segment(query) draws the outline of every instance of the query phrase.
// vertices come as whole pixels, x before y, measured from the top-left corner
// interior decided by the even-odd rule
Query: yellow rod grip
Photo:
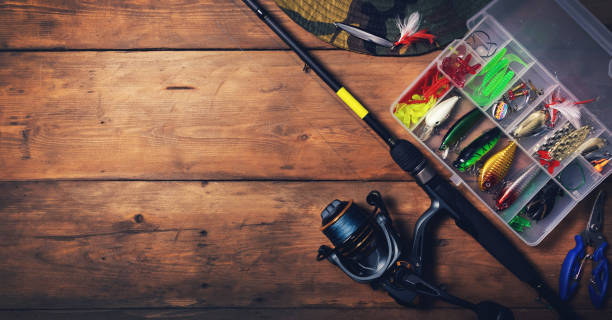
[[[343,101],[346,104],[350,107],[353,112],[359,116],[359,118],[363,119],[368,113],[368,111],[358,100],[353,97],[351,93],[347,91],[344,87],[341,87],[336,93]]]

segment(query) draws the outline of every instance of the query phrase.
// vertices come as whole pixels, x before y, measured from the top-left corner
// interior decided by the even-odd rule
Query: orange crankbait
[[[517,147],[515,142],[512,142],[503,149],[492,156],[486,161],[480,172],[479,179],[479,186],[480,190],[485,191],[489,190],[498,183],[506,176],[513,161],[515,153]]]

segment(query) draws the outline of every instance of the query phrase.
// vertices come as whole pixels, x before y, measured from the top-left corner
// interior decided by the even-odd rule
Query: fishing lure
[[[587,125],[575,130],[573,130],[562,136],[548,149],[540,149],[537,153],[540,158],[540,163],[548,169],[549,173],[553,173],[555,168],[568,156],[572,154],[584,141],[593,128]]]
[[[612,160],[612,156],[608,155],[604,157],[601,157],[593,158],[590,162],[593,166],[596,171],[600,173],[601,173],[606,165]]]
[[[528,80],[529,87],[525,82],[520,82],[518,85],[511,89],[504,95],[504,99],[509,105],[512,111],[520,111],[539,95],[543,94],[543,91],[536,88],[530,80]]]
[[[400,31],[400,38],[394,44],[395,47],[402,45],[408,46],[415,42],[419,40],[424,40],[429,41],[430,44],[433,44],[435,37],[434,35],[427,33],[426,29],[418,30],[421,20],[419,12],[414,12],[408,17],[402,20],[398,16],[395,21],[397,27]]]
[[[545,107],[549,110],[550,114],[549,118],[551,119],[550,124],[551,127],[554,127],[558,117],[557,112],[561,113],[574,127],[580,127],[581,110],[569,101],[565,101],[560,103],[556,103],[546,104]]]
[[[514,159],[514,157],[517,146],[515,142],[510,142],[506,147],[492,156],[485,162],[483,167],[480,172],[478,184],[481,191],[488,191],[505,177]]]
[[[539,150],[548,150],[554,145],[564,136],[568,134],[575,129],[569,124],[571,123],[566,123],[565,125],[555,132],[545,140],[541,147],[539,147]]]
[[[508,112],[508,104],[504,101],[502,100],[497,103],[492,110],[492,114],[495,119],[499,121],[503,120],[506,116]]]
[[[456,49],[452,49],[453,53],[443,59],[441,63],[441,68],[453,81],[457,87],[463,88],[465,84],[468,74],[475,74],[480,69],[481,65],[478,63],[471,65],[470,64],[473,55],[469,54],[465,55],[466,51],[465,46],[460,46]]]
[[[395,20],[396,26],[400,34],[399,38],[396,42],[392,42],[384,38],[382,38],[357,27],[339,22],[334,23],[335,26],[345,31],[349,34],[355,37],[374,44],[388,48],[392,50],[402,45],[408,46],[417,41],[422,40],[428,40],[431,46],[434,43],[435,35],[429,34],[425,29],[421,30],[418,30],[421,20],[419,12],[415,12],[401,20],[398,16]]]
[[[587,125],[580,128],[571,132],[564,136],[557,142],[548,150],[551,158],[561,161],[572,153],[583,143],[587,136],[591,131],[591,127]]]
[[[453,96],[441,102],[435,106],[430,110],[425,118],[424,122],[424,126],[419,137],[423,141],[428,140],[435,128],[437,127],[448,118],[449,115],[453,108],[459,100],[459,96]]]
[[[434,95],[425,101],[423,96],[415,94],[411,98],[414,100],[424,99],[417,102],[409,104],[407,103],[399,103],[396,107],[394,114],[397,118],[409,128],[417,124],[421,119],[435,104],[437,99]]]
[[[528,65],[518,56],[511,53],[507,54],[507,48],[501,49],[481,71],[477,76],[477,78],[483,77],[481,81],[472,81],[471,87],[474,91],[471,95],[472,99],[480,106],[487,106],[496,97],[502,94],[507,85],[511,82],[515,75],[515,72],[509,68],[510,64],[515,62],[525,67]],[[477,88],[473,87],[477,85],[479,86]]]
[[[445,94],[450,88],[450,82],[448,78],[444,77],[438,69],[434,67],[414,86],[416,87],[403,96],[394,108],[393,113],[404,125],[410,128],[417,124],[427,112],[431,108],[436,104],[437,100]]]
[[[498,211],[502,211],[506,209],[516,201],[526,188],[533,180],[537,176],[539,172],[539,166],[533,165],[522,173],[517,179],[513,181],[506,184],[495,201],[495,206]]]
[[[539,110],[532,113],[519,124],[512,134],[516,138],[520,138],[528,136],[534,135],[541,132],[545,127],[547,116],[546,112],[542,110]]]
[[[578,148],[577,152],[581,152],[581,155],[585,156],[604,147],[606,145],[607,141],[606,139],[598,137],[594,137],[586,141]]]
[[[448,153],[451,148],[456,149],[467,134],[472,128],[473,130],[475,124],[480,121],[483,117],[483,113],[475,107],[473,110],[467,113],[454,123],[444,136],[438,150],[442,152],[442,158],[445,159],[448,155]]]
[[[499,140],[501,135],[501,131],[498,127],[494,127],[477,138],[461,151],[457,159],[452,163],[459,171],[463,172],[474,165],[486,154],[491,150],[492,150]]]
[[[514,230],[520,233],[524,231],[526,229],[531,227],[531,222],[527,219],[521,216],[517,215],[511,220],[508,223]]]
[[[524,208],[525,214],[530,218],[536,221],[539,221],[546,217],[553,209],[556,201],[556,197],[564,194],[558,184],[553,181],[549,181],[527,204]]]

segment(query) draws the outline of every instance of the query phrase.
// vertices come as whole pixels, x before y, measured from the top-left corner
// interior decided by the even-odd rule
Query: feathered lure
[[[401,45],[406,45],[408,46],[415,42],[420,40],[424,40],[429,41],[430,44],[433,44],[435,37],[434,35],[430,34],[424,29],[418,30],[421,20],[420,14],[418,12],[414,12],[408,17],[401,19],[398,16],[395,20],[397,26],[400,31],[400,38],[394,44],[395,48]]]
[[[562,97],[561,96],[558,88],[557,91],[551,95],[548,101],[545,105],[545,109],[548,110],[549,114],[548,118],[549,120],[549,125],[551,128],[555,125],[558,118],[558,113],[561,113],[575,128],[579,128],[581,126],[580,123],[581,113],[579,105],[589,103],[594,101],[598,98],[575,102],[569,101]]]

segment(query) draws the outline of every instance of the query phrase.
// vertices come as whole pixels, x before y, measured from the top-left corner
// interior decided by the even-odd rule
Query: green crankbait
[[[442,152],[442,158],[446,159],[451,148],[457,148],[461,142],[470,130],[474,128],[475,124],[480,121],[483,117],[483,113],[475,107],[474,109],[463,116],[452,125],[445,135],[438,149]]]
[[[461,151],[458,158],[452,163],[459,171],[463,172],[474,165],[485,155],[491,150],[493,149],[499,140],[501,135],[501,131],[498,127],[494,127],[483,134],[473,141]]]

